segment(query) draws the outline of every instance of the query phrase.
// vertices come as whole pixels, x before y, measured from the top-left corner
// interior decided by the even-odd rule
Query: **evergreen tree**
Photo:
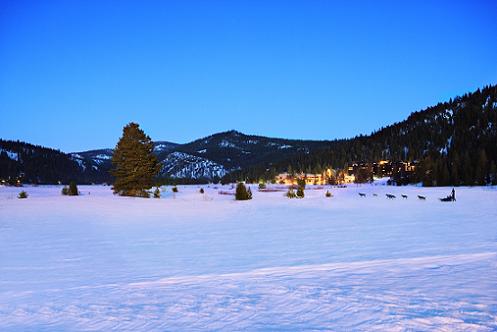
[[[76,196],[80,194],[79,193],[76,182],[75,181],[71,181],[69,185],[68,191],[68,195],[72,196]]]
[[[490,183],[493,185],[497,185],[497,168],[495,162],[492,162],[490,168],[489,175],[490,173]]]
[[[238,200],[248,200],[252,199],[252,194],[249,187],[247,191],[247,187],[241,182],[240,181],[237,185],[235,195],[235,199]]]
[[[158,173],[160,169],[160,165],[153,153],[153,143],[150,138],[140,129],[138,124],[134,123],[130,123],[123,128],[123,134],[116,146],[112,159],[113,169],[110,171],[115,178],[113,189],[114,193],[125,196],[135,196],[148,197],[146,190],[151,188],[154,182],[154,178]]]
[[[475,176],[474,183],[480,185],[484,185],[486,181],[487,167],[488,160],[485,151],[486,150],[480,149],[478,153],[478,158],[477,163],[475,169]]]

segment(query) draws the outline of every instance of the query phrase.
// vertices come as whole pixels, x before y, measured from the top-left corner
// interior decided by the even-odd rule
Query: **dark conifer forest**
[[[497,183],[496,165],[497,161],[497,86],[489,86],[478,90],[411,114],[406,120],[378,130],[367,136],[360,135],[350,139],[343,139],[327,142],[327,146],[307,153],[302,153],[283,162],[275,163],[270,162],[232,173],[228,177],[232,179],[248,179],[254,181],[258,178],[271,178],[277,173],[290,168],[299,172],[320,173],[327,167],[338,169],[344,168],[349,162],[375,162],[380,160],[403,161],[418,161],[419,165],[415,176],[401,183],[422,182],[427,186],[460,185],[479,185]]]

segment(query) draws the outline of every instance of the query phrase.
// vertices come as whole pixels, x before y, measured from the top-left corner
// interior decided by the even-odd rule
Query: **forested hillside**
[[[496,182],[497,144],[497,86],[489,86],[478,90],[411,114],[406,120],[376,131],[370,135],[331,141],[323,148],[308,154],[302,153],[283,162],[272,163],[270,161],[228,175],[226,180],[232,180],[237,178],[253,180],[261,177],[270,178],[276,173],[291,168],[298,171],[321,173],[326,167],[342,168],[349,162],[357,161],[372,162],[380,160],[407,161],[420,161],[415,178],[410,179],[411,182],[423,181],[424,185],[470,185]]]
[[[12,183],[19,181],[29,183],[49,184],[58,183],[67,183],[72,180],[78,181],[79,183],[104,182],[110,178],[107,174],[91,167],[87,167],[70,158],[70,156],[58,150],[48,148],[17,141],[12,141],[0,140],[0,179]]]

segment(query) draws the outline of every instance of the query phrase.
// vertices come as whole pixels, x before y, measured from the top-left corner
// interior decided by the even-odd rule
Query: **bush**
[[[296,197],[299,198],[304,198],[304,188],[301,186],[299,186],[296,193]]]
[[[122,190],[119,194],[122,196],[141,197],[144,198],[149,198],[150,196],[149,192],[145,191],[147,190],[135,189],[131,189],[129,190]]]
[[[153,197],[156,198],[160,198],[161,194],[159,187],[156,187],[156,188],[153,193]]]
[[[302,190],[304,190],[306,186],[306,182],[305,178],[299,178],[298,180],[297,178],[297,183],[300,188],[302,188]]]
[[[72,196],[76,196],[80,194],[79,193],[76,183],[73,181],[71,181],[69,185],[69,187],[65,186],[63,187],[61,191],[62,195]]]
[[[294,189],[291,187],[290,187],[287,192],[286,195],[289,198],[296,198],[296,195]]]
[[[238,200],[248,200],[252,199],[252,194],[249,186],[248,190],[247,188],[242,182],[238,183],[236,188],[235,199]]]
[[[204,194],[204,189],[202,188],[200,188],[199,192],[201,193],[199,194]]]
[[[71,181],[69,185],[68,195],[72,196],[76,196],[80,194],[79,193],[76,183],[77,182]]]
[[[258,190],[265,189],[266,189],[266,184],[263,182],[259,182],[258,188],[260,189]]]
[[[18,198],[20,199],[24,199],[28,198],[28,196],[27,192],[23,191],[22,191],[18,194]]]
[[[325,197],[329,197],[327,198],[332,197],[332,194],[327,190],[325,194]]]
[[[172,192],[177,193],[178,193],[179,190],[178,190],[177,186],[175,186],[172,188]]]

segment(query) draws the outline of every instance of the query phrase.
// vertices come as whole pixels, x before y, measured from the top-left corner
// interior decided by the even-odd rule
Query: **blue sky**
[[[489,84],[497,84],[497,1],[179,1],[41,1],[1,0],[0,8],[0,138],[17,139],[61,149],[66,152],[114,146],[121,133],[122,126],[131,121],[138,122],[154,140],[167,140],[182,143],[220,131],[235,129],[246,133],[288,138],[331,139],[366,134],[378,128],[406,118],[411,112]]]

